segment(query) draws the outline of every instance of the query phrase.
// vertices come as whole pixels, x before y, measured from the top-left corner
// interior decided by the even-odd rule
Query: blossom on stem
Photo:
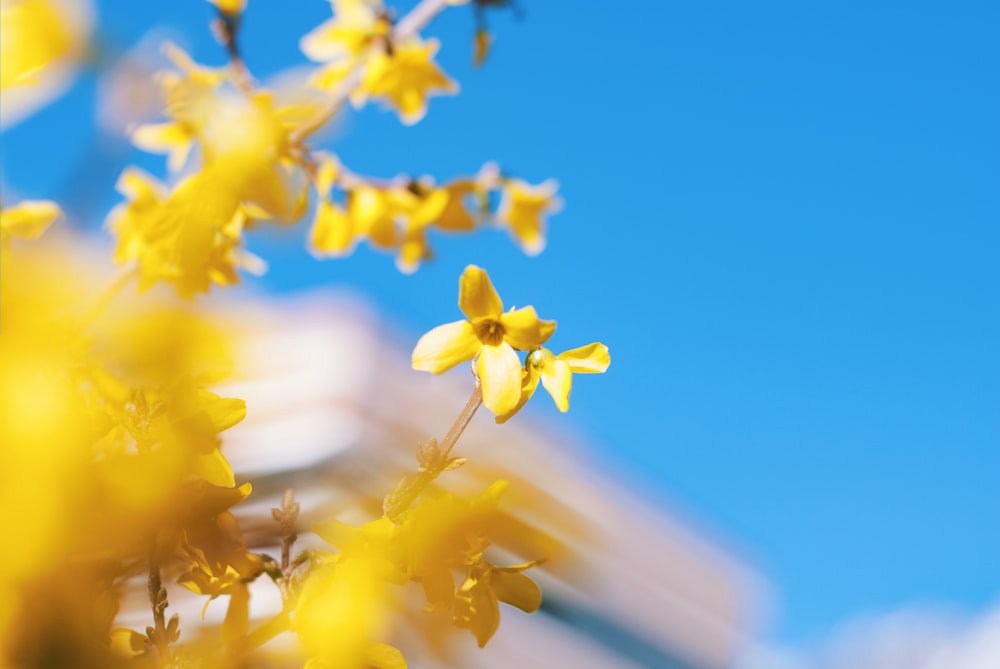
[[[441,373],[464,361],[476,359],[476,370],[482,386],[483,404],[497,415],[504,415],[517,407],[520,398],[522,370],[517,350],[529,350],[544,344],[555,330],[555,321],[541,321],[531,306],[504,312],[502,302],[485,271],[471,264],[465,270],[460,280],[459,306],[468,319],[439,326],[424,335],[418,342],[412,354],[413,369],[435,373]]]

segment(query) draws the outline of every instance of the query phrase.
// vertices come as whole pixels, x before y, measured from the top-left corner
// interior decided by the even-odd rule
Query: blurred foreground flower
[[[0,352],[0,505],[11,510],[5,521],[6,542],[0,568],[0,658],[20,666],[50,666],[58,653],[73,653],[75,666],[111,666],[110,649],[93,641],[109,637],[116,603],[111,583],[143,560],[169,561],[183,548],[212,575],[224,573],[228,563],[245,575],[253,571],[239,555],[241,543],[221,556],[213,548],[225,536],[232,545],[235,529],[220,515],[249,494],[249,486],[236,489],[232,470],[222,453],[219,433],[241,421],[246,411],[242,400],[220,397],[205,388],[227,374],[227,335],[195,315],[154,306],[125,313],[105,311],[95,323],[93,310],[103,302],[93,277],[63,253],[40,244],[13,252],[0,248],[0,303],[3,309]],[[41,610],[33,602],[38,589],[63,588],[50,609]],[[97,628],[65,624],[68,618]]]
[[[84,55],[93,22],[92,4],[86,0],[0,0],[0,114],[3,126],[9,126],[56,97],[69,83],[73,70]]]

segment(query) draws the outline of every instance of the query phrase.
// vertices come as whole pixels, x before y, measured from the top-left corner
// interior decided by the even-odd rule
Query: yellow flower
[[[586,346],[570,350],[556,356],[548,349],[539,347],[531,352],[526,358],[522,381],[521,398],[513,410],[496,418],[497,423],[504,422],[517,412],[534,393],[540,380],[555,402],[560,411],[565,412],[569,409],[569,397],[572,381],[572,373],[602,373],[608,368],[610,361],[608,348],[602,343],[593,343]]]
[[[558,211],[561,205],[555,194],[558,186],[554,180],[548,180],[537,186],[532,186],[518,179],[510,179],[505,182],[503,190],[503,198],[497,218],[509,227],[511,233],[526,254],[533,256],[539,254],[545,247],[545,213]]]
[[[453,620],[458,627],[471,629],[482,647],[495,631],[499,622],[499,601],[532,613],[541,604],[541,593],[536,583],[521,572],[538,564],[534,562],[499,568],[485,559],[484,554],[496,537],[522,536],[523,528],[497,507],[508,484],[501,480],[494,483],[474,497],[463,498],[438,490],[430,490],[413,506],[404,510],[393,519],[385,517],[356,528],[334,520],[327,521],[313,528],[320,537],[342,550],[330,558],[340,570],[344,565],[361,564],[368,566],[357,578],[378,580],[402,585],[409,581],[421,583],[430,610],[453,610]],[[334,603],[333,592],[323,597],[329,607]],[[363,615],[354,603],[352,620]],[[456,589],[455,572],[461,574],[461,586]],[[359,642],[366,637],[359,634]]]
[[[498,567],[480,558],[470,566],[465,579],[457,591],[454,620],[457,626],[470,629],[476,638],[479,647],[483,648],[498,628],[500,620],[499,601],[516,607],[527,613],[537,611],[541,604],[542,594],[538,584],[522,572],[536,564],[532,562],[505,567]]]
[[[449,230],[463,230],[475,224],[461,205],[461,199],[466,191],[464,181],[438,188],[420,181],[413,181],[405,187],[398,185],[383,187],[370,184],[358,185],[347,191],[346,209],[334,203],[330,195],[333,177],[329,176],[336,167],[326,165],[322,158],[315,178],[319,198],[311,239],[312,248],[316,256],[344,256],[352,252],[358,241],[367,238],[376,248],[397,250],[396,266],[403,273],[415,272],[422,261],[432,257],[425,230],[434,225]]]
[[[246,6],[246,0],[206,0],[211,4],[215,5],[223,14],[232,15],[238,15],[244,11]]]
[[[260,262],[240,249],[246,216],[228,183],[214,172],[200,172],[182,181],[170,193],[153,178],[136,169],[128,169],[119,179],[118,190],[131,200],[117,207],[109,214],[108,227],[119,238],[114,260],[122,264],[137,259],[140,269],[139,289],[144,291],[160,280],[173,284],[181,297],[189,298],[199,292],[207,292],[211,284],[227,285],[238,282],[236,268],[241,267],[253,270]]]
[[[380,3],[367,0],[331,0],[334,16],[303,37],[300,42],[300,48],[307,57],[318,62],[336,62],[361,56],[377,37],[386,37],[391,27]]]
[[[455,94],[458,89],[457,84],[448,78],[432,59],[440,46],[437,40],[419,41],[415,39],[395,45],[391,53],[379,52],[371,56],[366,66],[360,89],[361,93],[380,99],[396,110],[404,124],[413,125],[422,119],[426,113],[426,99],[433,94]]]
[[[0,92],[0,125],[10,126],[51,100],[66,89],[76,65],[84,55],[94,20],[92,3],[88,0],[0,0]]]
[[[165,98],[165,112],[170,121],[165,123],[143,124],[133,131],[131,138],[134,145],[147,152],[168,154],[168,168],[175,172],[184,167],[192,147],[198,138],[205,118],[210,117],[217,103],[216,91],[226,79],[224,71],[204,67],[194,62],[186,52],[171,43],[167,43],[164,48],[165,54],[180,72],[161,72],[158,76]]]
[[[412,354],[412,364],[415,369],[439,374],[462,362],[476,358],[476,368],[482,387],[484,405],[499,416],[516,408],[521,395],[521,363],[515,349],[529,350],[539,346],[549,339],[555,328],[555,322],[540,320],[532,306],[504,312],[503,305],[486,272],[478,267],[469,265],[460,279],[459,307],[469,319],[439,326],[424,335],[418,342]]]
[[[0,211],[0,243],[4,243],[11,238],[29,239],[37,239],[53,223],[63,218],[63,211],[52,201],[35,201],[25,200],[14,206]]]
[[[242,201],[262,207],[268,217],[287,222],[295,221],[304,214],[307,206],[306,178],[297,160],[291,136],[297,129],[309,125],[321,108],[315,101],[279,105],[274,93],[260,89],[248,97],[231,86],[223,87],[227,76],[224,72],[203,67],[195,63],[179,48],[168,44],[167,53],[179,71],[161,74],[161,80],[167,101],[166,108],[167,122],[140,126],[132,134],[133,143],[144,150],[168,154],[168,168],[175,172],[184,167],[195,144],[201,148],[205,171],[209,169]]]

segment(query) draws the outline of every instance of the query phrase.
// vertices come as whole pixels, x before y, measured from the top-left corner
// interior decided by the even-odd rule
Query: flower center
[[[492,319],[483,319],[475,324],[475,332],[477,336],[484,344],[491,345],[498,345],[503,342],[504,336],[504,328],[500,322]]]

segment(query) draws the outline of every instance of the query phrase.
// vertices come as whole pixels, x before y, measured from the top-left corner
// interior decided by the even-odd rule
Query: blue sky
[[[499,231],[437,241],[438,259],[410,277],[397,274],[390,257],[362,248],[349,260],[315,261],[302,250],[306,226],[250,241],[253,249],[270,260],[271,272],[255,285],[277,292],[315,285],[347,286],[368,296],[413,335],[456,317],[457,277],[468,262],[487,268],[507,304],[531,304],[560,323],[552,347],[569,348],[600,339],[610,346],[614,362],[606,376],[579,379],[567,417],[537,400],[530,410],[586,431],[601,458],[719,534],[775,586],[780,606],[769,636],[792,643],[818,637],[853,614],[918,602],[943,602],[978,611],[1000,597],[1000,532],[995,531],[1000,499],[1000,93],[998,82],[1000,5],[993,1],[804,3],[791,0],[621,3],[521,1],[522,20],[505,11],[490,13],[497,43],[484,70],[470,68],[472,12],[453,8],[423,33],[443,40],[439,61],[462,86],[461,96],[431,100],[429,116],[412,129],[374,108],[349,116],[330,147],[356,172],[389,177],[401,172],[429,173],[441,179],[474,172],[490,158],[526,181],[557,177],[566,209],[551,220],[548,250],[528,259]],[[111,204],[110,189],[121,167],[136,160],[162,172],[162,161],[92,144],[94,77],[88,74],[59,102],[3,134],[3,186],[26,196],[60,198],[94,230]],[[203,62],[222,63],[222,53],[204,27],[210,12],[204,2],[142,3],[99,1],[101,39],[108,50],[128,47],[154,26],[169,28]],[[321,0],[251,0],[243,40],[249,66],[260,79],[303,60],[296,40],[330,14]]]

